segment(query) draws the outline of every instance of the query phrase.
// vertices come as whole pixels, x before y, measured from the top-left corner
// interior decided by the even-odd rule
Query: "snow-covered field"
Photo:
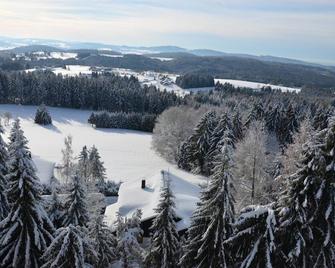
[[[90,146],[94,145],[98,148],[107,169],[108,178],[117,181],[128,181],[150,177],[158,172],[162,169],[174,169],[174,166],[168,163],[156,154],[151,147],[152,134],[148,133],[136,131],[117,129],[94,129],[86,122],[91,112],[87,111],[71,109],[48,107],[53,120],[53,126],[42,126],[38,125],[33,122],[36,106],[4,105],[0,105],[0,114],[6,112],[10,112],[14,118],[18,117],[21,119],[24,132],[29,141],[29,146],[34,156],[34,158],[52,165],[61,161],[61,150],[64,146],[64,138],[68,135],[72,135],[74,152],[77,156],[84,145]],[[41,168],[38,162],[36,168]],[[7,133],[9,132],[9,127],[6,127]],[[44,181],[49,178],[40,178]]]
[[[273,89],[278,89],[282,91],[283,92],[300,92],[301,89],[300,88],[296,88],[281,86],[269,84],[260,83],[256,82],[245,81],[241,80],[223,79],[215,79],[215,83],[217,83],[218,82],[222,84],[227,83],[231,84],[235,87],[243,87],[255,89],[261,89],[264,87],[270,87]]]
[[[203,182],[201,178],[180,170],[157,155],[151,147],[152,134],[130,130],[112,129],[95,129],[86,123],[91,111],[60,108],[48,108],[53,120],[53,126],[42,126],[34,124],[33,120],[37,106],[4,105],[0,105],[0,114],[10,112],[14,118],[19,117],[21,120],[21,124],[29,143],[33,158],[38,170],[38,175],[44,183],[48,182],[52,173],[53,166],[61,161],[61,150],[64,146],[64,138],[68,135],[72,135],[74,152],[77,156],[84,145],[90,146],[95,145],[98,149],[107,170],[108,179],[125,182],[121,185],[119,202],[107,208],[107,219],[109,223],[113,222],[115,213],[118,209],[125,216],[130,214],[138,208],[142,208],[145,217],[150,217],[158,200],[161,181],[161,170],[169,171],[174,189],[176,190],[178,216],[183,217],[192,213],[198,194],[198,184]],[[146,179],[148,188],[144,190],[140,189],[142,179]],[[7,136],[11,127],[6,126],[5,131]],[[187,224],[188,216],[181,224]]]

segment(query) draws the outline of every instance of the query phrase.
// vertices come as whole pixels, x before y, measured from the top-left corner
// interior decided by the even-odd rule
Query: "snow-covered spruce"
[[[67,226],[71,224],[75,226],[82,226],[86,227],[88,223],[89,219],[89,214],[87,204],[87,195],[85,183],[82,180],[78,175],[74,175],[72,179],[72,186],[70,190],[70,193],[67,200],[65,204],[66,213],[64,218],[63,225]]]
[[[309,142],[304,152],[300,170],[289,178],[288,188],[281,197],[278,203],[278,215],[279,228],[277,233],[279,244],[280,259],[286,260],[286,267],[335,267],[335,169],[335,120],[332,118],[327,129],[323,130],[317,137],[315,143]]]
[[[11,209],[8,215],[0,224],[0,267],[29,268],[40,267],[40,257],[53,238],[54,228],[45,211],[42,204],[41,193],[41,186],[38,178],[36,177],[34,165],[31,159],[30,152],[27,147],[27,141],[20,127],[20,122],[17,120],[14,124],[12,131],[12,138],[10,146],[9,173],[7,178],[9,182],[8,196],[11,201]]]
[[[64,139],[64,143],[65,147],[61,152],[62,152],[62,165],[61,174],[63,178],[65,183],[69,183],[69,181],[74,172],[74,165],[73,161],[74,159],[73,155],[72,142],[72,136],[70,135]]]
[[[233,231],[232,226],[234,219],[234,199],[232,195],[234,188],[232,183],[231,164],[232,149],[230,145],[229,137],[226,137],[226,141],[222,148],[222,152],[217,157],[214,169],[208,187],[201,193],[199,205],[192,216],[192,221],[189,230],[187,242],[183,252],[185,252],[180,262],[182,267],[197,267],[201,268],[216,267],[228,267],[231,263],[231,256],[224,244],[224,241],[229,238]]]
[[[159,203],[156,209],[155,208],[156,215],[150,230],[153,230],[151,249],[145,260],[146,264],[151,267],[164,268],[173,268],[177,266],[181,249],[179,241],[179,237],[175,222],[176,216],[174,209],[175,207],[174,196],[171,189],[170,184],[169,174],[163,171],[162,170],[163,182],[163,186],[161,190],[160,199]]]
[[[89,236],[93,242],[94,248],[97,254],[96,262],[94,263],[94,267],[99,268],[103,268],[107,267],[111,264],[116,260],[117,256],[116,250],[117,242],[116,238],[111,229],[107,227],[103,220],[104,217],[101,215],[97,215],[90,224],[89,229]]]
[[[271,268],[274,267],[273,260],[275,252],[275,234],[276,220],[274,211],[271,205],[265,206],[249,206],[243,209],[239,217],[234,225],[234,233],[230,238],[225,241],[225,245],[229,246],[234,254],[235,259],[234,261],[240,268],[263,267]]]
[[[58,196],[57,191],[55,187],[53,187],[52,190],[51,198],[49,206],[47,211],[50,219],[56,229],[57,229],[63,226],[64,216],[65,216],[64,207]]]
[[[44,125],[48,125],[52,124],[52,120],[48,110],[47,110],[46,106],[42,104],[37,109],[35,116],[34,122],[37,124]]]
[[[93,147],[90,150],[89,156],[89,160],[90,178],[89,179],[92,184],[96,185],[103,184],[106,178],[106,170],[104,166],[104,164],[101,160],[101,158],[97,148],[95,146],[91,146]]]
[[[142,230],[140,227],[141,218],[142,214],[141,210],[137,210],[130,219],[125,219],[118,214],[116,223],[117,243],[117,249],[118,259],[117,264],[122,267],[141,267],[141,266],[145,252],[139,243],[139,240],[142,236]]]
[[[206,157],[209,152],[210,148],[210,140],[212,133],[216,127],[217,123],[216,113],[212,111],[209,111],[202,116],[195,128],[193,133],[187,141],[188,143],[185,148],[188,149],[184,152],[188,155],[188,160],[193,172],[196,173],[200,173],[202,174],[210,172],[206,167]]]
[[[43,264],[40,268],[83,268],[87,264],[92,264],[96,261],[97,255],[94,246],[93,242],[88,238],[85,232],[82,227],[78,226],[73,226],[71,223],[69,226],[58,229],[55,234],[55,238],[48,248],[47,248],[42,257]]]
[[[0,221],[2,220],[8,215],[9,211],[9,206],[7,196],[7,190],[8,184],[6,176],[8,172],[8,164],[7,166],[8,157],[7,146],[2,137],[3,132],[4,132],[2,127],[0,124]]]
[[[85,183],[88,183],[88,181],[90,174],[89,156],[89,152],[87,148],[87,146],[84,146],[81,151],[78,157],[78,168],[77,166],[78,171],[78,175],[83,179]]]

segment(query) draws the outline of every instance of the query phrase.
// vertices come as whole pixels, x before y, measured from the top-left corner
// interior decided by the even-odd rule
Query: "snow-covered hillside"
[[[74,152],[77,156],[84,145],[90,146],[95,145],[98,149],[107,170],[108,179],[124,182],[120,190],[120,201],[108,209],[108,222],[114,221],[115,212],[120,209],[120,213],[125,216],[131,213],[137,208],[142,208],[145,218],[153,214],[152,208],[156,205],[161,182],[161,170],[168,170],[171,175],[172,183],[176,190],[177,200],[177,208],[181,216],[191,214],[198,196],[198,185],[202,180],[198,177],[180,170],[157,155],[151,147],[152,134],[130,130],[112,129],[95,129],[86,123],[91,111],[60,108],[48,108],[53,120],[53,126],[40,126],[33,122],[37,106],[0,105],[0,114],[10,112],[14,118],[19,117],[26,136],[29,141],[29,146],[33,155],[33,159],[38,170],[38,175],[44,183],[48,182],[52,173],[54,164],[61,161],[61,150],[64,146],[64,138],[68,135],[72,135]],[[148,187],[145,191],[140,189],[142,179],[146,179]],[[6,136],[11,128],[6,126]],[[186,217],[186,224],[189,219]]]
[[[107,169],[108,178],[117,181],[130,181],[142,178],[149,178],[164,169],[175,169],[175,167],[159,157],[151,147],[151,141],[152,137],[150,133],[136,131],[117,129],[94,129],[86,122],[91,112],[80,110],[50,107],[49,110],[53,120],[53,126],[42,126],[38,125],[33,122],[36,106],[0,105],[0,113],[9,112],[12,114],[13,118],[18,117],[22,119],[22,126],[26,136],[29,140],[29,144],[38,168],[45,170],[44,164],[52,165],[61,161],[61,149],[63,148],[64,138],[68,135],[72,135],[73,139],[74,154],[78,154],[84,145],[90,146],[94,145],[98,148]],[[10,127],[6,127],[7,135]],[[40,178],[45,181],[48,178]]]

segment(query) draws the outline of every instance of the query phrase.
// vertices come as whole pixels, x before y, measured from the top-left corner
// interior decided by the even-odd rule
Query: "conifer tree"
[[[2,127],[0,124],[0,221],[1,221],[8,215],[9,211],[9,206],[8,202],[7,195],[8,182],[6,177],[8,172],[8,166],[7,161],[8,163],[8,157],[7,146],[2,137],[3,132],[4,132]]]
[[[61,174],[65,180],[65,183],[68,183],[70,179],[73,174],[74,170],[73,157],[72,140],[72,136],[68,135],[64,140],[65,147],[66,148],[62,149],[62,167]]]
[[[238,265],[238,267],[244,268],[261,267],[265,267],[269,268],[276,267],[274,263],[274,259],[276,251],[275,238],[276,219],[274,210],[270,204],[266,206],[249,206],[243,209],[242,210],[240,215],[234,225],[234,234],[229,239],[225,241],[225,245],[229,246],[234,253],[234,263]]]
[[[69,226],[58,229],[55,234],[55,238],[48,248],[47,248],[42,257],[43,263],[42,268],[80,268],[87,267],[86,265],[90,263],[90,261],[92,265],[97,257],[97,255],[95,251],[93,242],[88,238],[84,230],[79,226],[75,226],[71,224]]]
[[[50,115],[49,112],[44,104],[43,104],[39,106],[36,112],[34,122],[37,124],[43,125],[47,125],[52,124],[52,120]]]
[[[48,208],[48,212],[49,218],[53,224],[56,229],[57,229],[63,226],[64,216],[65,216],[64,209],[62,202],[60,200],[55,187],[53,187],[52,190],[51,198],[49,207]]]
[[[226,141],[222,149],[222,153],[218,157],[213,173],[210,178],[209,186],[201,193],[200,202],[192,217],[192,221],[189,230],[187,242],[183,252],[185,252],[181,260],[181,267],[213,267],[226,267],[232,264],[230,256],[223,242],[229,238],[233,231],[232,225],[234,221],[234,199],[232,195],[233,187],[231,169],[231,161],[232,149],[230,145],[229,137],[226,137]]]
[[[334,150],[335,152],[335,122],[333,117],[327,129],[323,130],[318,136],[315,142],[310,141],[303,153],[303,157],[300,170],[289,178],[288,187],[279,200],[277,209],[279,215],[278,219],[279,225],[278,231],[279,251],[281,259],[285,259],[285,267],[334,267],[335,255],[335,182]]]
[[[72,179],[72,188],[70,189],[70,193],[67,200],[65,204],[65,208],[67,209],[67,213],[65,215],[63,225],[68,226],[71,224],[75,226],[81,226],[86,227],[88,223],[89,219],[86,196],[86,190],[85,185],[81,179],[78,175],[74,175]]]
[[[261,120],[263,119],[265,114],[264,111],[263,105],[261,102],[257,101],[256,103],[255,101],[247,117],[246,124],[245,122],[246,127],[249,127],[252,122]]]
[[[175,221],[176,215],[174,209],[175,207],[174,196],[172,192],[170,183],[169,174],[163,171],[162,170],[163,182],[164,184],[161,190],[160,199],[158,206],[155,210],[156,216],[151,227],[151,229],[153,232],[151,250],[146,257],[146,263],[150,263],[150,267],[165,268],[173,268],[177,266],[180,252],[181,250],[179,242],[179,237]]]
[[[27,141],[20,126],[18,119],[14,124],[12,131],[12,137],[16,137],[11,140],[8,175],[9,187],[8,196],[11,201],[11,209],[8,215],[0,224],[0,267],[29,268],[40,267],[40,257],[53,238],[54,228],[45,211],[42,204],[41,192],[42,188],[38,178],[36,176],[34,165],[32,161],[30,152],[27,146]]]
[[[94,267],[101,268],[108,267],[112,262],[116,260],[117,256],[116,250],[117,242],[116,238],[111,229],[107,227],[103,220],[103,216],[99,215],[94,218],[94,219],[90,226],[89,236],[93,242],[94,248],[97,254],[96,262],[94,263]]]
[[[89,158],[89,164],[90,170],[89,168],[90,178],[90,182],[96,185],[103,184],[106,178],[106,170],[104,166],[104,164],[101,160],[101,158],[97,148],[94,146],[93,146],[90,151]]]
[[[217,123],[216,113],[212,111],[206,113],[202,117],[196,127],[195,127],[193,135],[191,135],[190,140],[190,153],[191,157],[190,162],[193,168],[193,172],[198,173],[203,173],[207,170],[205,170],[206,161],[206,157],[210,149],[210,141],[212,133]]]
[[[243,138],[243,126],[242,119],[238,110],[238,108],[234,113],[232,119],[232,132],[234,139],[234,143],[235,143]]]
[[[78,173],[81,178],[87,183],[89,179],[90,175],[90,168],[89,153],[87,149],[87,146],[84,146],[81,151],[78,158]]]

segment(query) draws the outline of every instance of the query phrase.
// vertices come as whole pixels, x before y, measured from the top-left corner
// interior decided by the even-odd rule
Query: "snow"
[[[51,58],[66,60],[66,59],[75,58],[77,57],[77,53],[61,52],[51,52],[50,54]]]
[[[111,54],[100,54],[98,55],[107,57],[118,58],[122,58],[123,56],[124,55],[120,55],[116,54],[115,55]]]
[[[64,76],[77,76],[80,74],[87,75],[91,75],[92,73],[91,68],[90,66],[78,65],[66,65],[66,69],[62,68],[55,68],[51,70],[56,74],[61,74]]]
[[[152,177],[141,177],[146,180],[146,189],[141,189],[141,180],[136,180],[128,181],[122,184],[119,191],[119,197],[117,203],[111,205],[106,208],[105,217],[106,215],[106,223],[111,226],[113,225],[116,219],[116,214],[118,211],[120,215],[129,218],[138,208],[142,209],[142,220],[146,220],[152,218],[155,214],[154,210],[158,205],[160,197],[160,190],[163,185],[163,183],[161,171],[157,171]],[[169,170],[164,170],[169,176],[171,180],[171,187],[176,199],[176,216],[183,219],[177,223],[177,229],[180,230],[184,229],[190,225],[190,217],[195,209],[199,194],[200,189],[199,184],[204,182],[203,178],[185,172],[174,167],[170,167]]]
[[[222,84],[227,83],[231,84],[235,87],[245,87],[255,89],[261,89],[264,87],[269,87],[269,86],[273,89],[278,89],[282,91],[283,92],[299,92],[302,90],[299,88],[295,88],[282,86],[269,84],[254,82],[240,80],[226,79],[215,79],[215,83],[217,83],[218,82]]]
[[[180,170],[157,155],[151,147],[152,135],[148,133],[136,131],[117,129],[94,129],[86,122],[92,111],[48,107],[54,124],[50,126],[42,126],[35,124],[33,121],[37,106],[6,105],[0,105],[0,114],[10,112],[13,118],[20,117],[21,125],[28,140],[28,144],[38,171],[38,175],[43,183],[48,183],[53,171],[53,166],[62,160],[61,150],[64,146],[64,138],[68,135],[72,135],[74,155],[78,155],[84,145],[90,147],[95,144],[105,164],[108,179],[122,182],[120,189],[118,202],[108,207],[106,213],[106,219],[110,225],[115,219],[115,212],[119,211],[122,216],[129,216],[138,208],[142,209],[144,218],[149,218],[153,216],[153,210],[156,206],[159,199],[159,192],[161,184],[161,170],[169,171],[172,182],[172,188],[176,197],[177,215],[184,220],[178,222],[178,228],[183,229],[189,225],[189,217],[193,211],[198,200],[199,184],[204,182],[202,178]],[[146,179],[147,189],[141,190],[141,179]],[[9,134],[10,127],[5,126],[5,136]]]
[[[160,57],[149,57],[152,59],[156,59],[162,61],[170,61],[174,60],[174,58]]]

